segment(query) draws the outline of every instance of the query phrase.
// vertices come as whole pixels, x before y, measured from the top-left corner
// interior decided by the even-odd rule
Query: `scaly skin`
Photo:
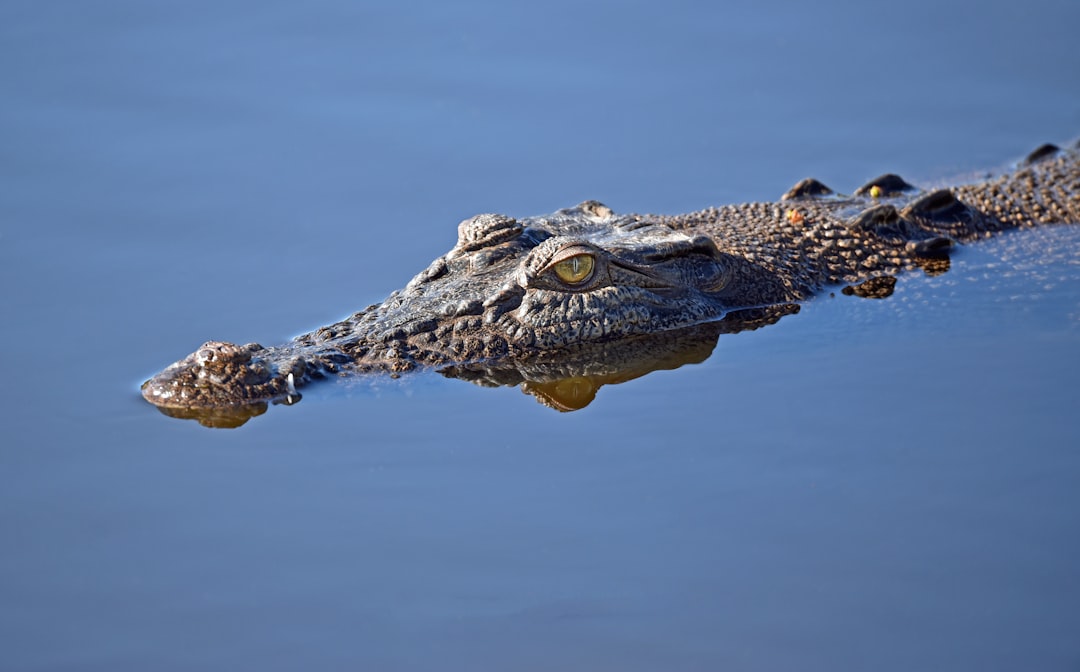
[[[888,296],[897,273],[917,266],[934,273],[946,270],[951,246],[1012,228],[1080,221],[1080,150],[1043,147],[1033,153],[1012,173],[976,184],[922,193],[896,176],[886,175],[858,189],[852,197],[838,196],[815,180],[802,181],[775,203],[732,205],[678,216],[618,215],[594,200],[549,215],[516,220],[503,215],[479,215],[461,223],[457,245],[383,302],[277,348],[210,342],[143,384],[143,397],[158,406],[174,409],[217,409],[299,398],[295,389],[316,378],[347,372],[403,372],[422,366],[442,366],[454,371],[480,371],[492,363],[550,361],[561,353],[596,346],[609,356],[620,342],[656,342],[656,337],[728,317],[726,331],[739,329],[734,311],[786,305],[806,299],[830,284],[861,283],[847,291],[866,296]],[[763,323],[760,314],[745,323],[751,328]],[[568,268],[582,277],[558,275]]]

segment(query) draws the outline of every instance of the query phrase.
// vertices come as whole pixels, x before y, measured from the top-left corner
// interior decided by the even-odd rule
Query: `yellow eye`
[[[573,285],[581,284],[590,278],[594,270],[595,260],[593,256],[589,254],[578,254],[554,264],[554,270],[559,279],[563,282]]]

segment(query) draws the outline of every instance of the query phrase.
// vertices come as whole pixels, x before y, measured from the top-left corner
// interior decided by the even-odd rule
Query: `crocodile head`
[[[416,367],[531,357],[590,342],[606,342],[699,324],[723,316],[731,269],[710,238],[684,233],[638,215],[618,216],[600,203],[589,201],[547,216],[516,220],[503,215],[483,214],[461,222],[456,245],[384,302],[278,348],[210,342],[146,382],[141,389],[145,398],[158,406],[176,408],[216,408],[298,398],[295,388],[318,376],[343,369],[400,372]]]
[[[687,234],[637,216],[619,217],[604,205],[592,201],[548,215],[519,221],[503,215],[478,215],[460,223],[457,245],[379,306],[359,314],[347,330],[366,351],[357,354],[393,359],[405,356],[429,364],[483,360],[505,356],[522,357],[582,343],[604,341],[687,326],[720,317],[725,312],[724,291],[730,279],[730,267],[709,237]],[[333,331],[325,335],[334,340],[342,335]]]

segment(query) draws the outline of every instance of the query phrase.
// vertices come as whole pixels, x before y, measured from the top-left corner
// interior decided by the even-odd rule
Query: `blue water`
[[[380,300],[453,245],[457,221],[481,211],[531,216],[596,197],[619,211],[679,212],[727,202],[772,199],[809,174],[844,192],[887,170],[923,185],[1003,167],[1044,141],[1066,142],[1080,134],[1080,7],[1074,2],[906,3],[878,9],[865,3],[399,3],[21,2],[0,4],[0,350],[7,383],[0,390],[0,669],[714,670],[718,669],[1065,670],[1080,667],[1080,406],[1080,235],[1068,227],[964,248],[943,277],[905,276],[889,301],[824,296],[767,329],[722,337],[709,361],[602,388],[588,408],[560,415],[512,388],[488,389],[431,375],[314,386],[296,407],[275,407],[237,430],[214,430],[163,416],[137,396],[139,382],[209,339],[275,344]]]

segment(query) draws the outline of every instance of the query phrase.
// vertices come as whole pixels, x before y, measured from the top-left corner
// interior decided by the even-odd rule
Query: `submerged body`
[[[744,329],[774,320],[771,310],[800,301],[829,285],[859,283],[851,292],[868,296],[888,295],[896,274],[918,266],[933,274],[947,269],[951,246],[1011,228],[1080,221],[1080,150],[1043,146],[1009,174],[976,184],[923,193],[892,174],[883,176],[858,189],[852,197],[839,196],[815,180],[803,180],[777,202],[726,206],[678,216],[619,215],[594,200],[549,215],[518,220],[502,215],[479,215],[460,223],[457,245],[385,301],[278,347],[210,342],[143,384],[143,397],[161,407],[179,409],[226,408],[298,397],[296,388],[318,377],[345,372],[404,372],[420,366],[460,367],[511,360],[522,364],[597,345],[609,356],[622,341],[638,343],[712,322],[736,312],[749,314]]]

